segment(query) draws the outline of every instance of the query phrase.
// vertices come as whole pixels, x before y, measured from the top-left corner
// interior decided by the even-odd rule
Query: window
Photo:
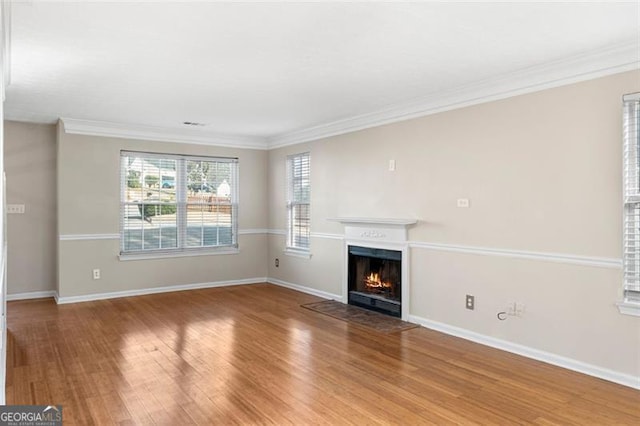
[[[287,184],[288,188],[287,203],[288,216],[287,237],[287,241],[286,245],[288,250],[308,252],[310,246],[309,242],[310,236],[310,156],[308,152],[287,157]]]
[[[624,213],[623,236],[624,290],[624,303],[631,304],[640,304],[640,93],[623,96],[624,112],[623,126],[624,146],[624,168],[623,179]]]
[[[216,158],[145,153],[121,151],[121,254],[174,254],[178,252],[187,253],[206,250],[211,251],[237,248],[237,187],[238,161],[234,158]]]

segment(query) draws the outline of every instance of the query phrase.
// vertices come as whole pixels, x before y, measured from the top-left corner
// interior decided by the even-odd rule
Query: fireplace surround
[[[360,283],[360,290],[351,290],[352,302],[356,299],[354,304],[371,309],[374,304],[376,309],[382,305],[386,308],[391,308],[384,313],[395,316],[407,321],[409,316],[410,298],[410,282],[407,231],[408,227],[416,223],[415,219],[338,217],[329,220],[341,222],[344,226],[344,238],[345,250],[341,301],[346,304],[350,302],[349,273],[349,257],[354,254],[350,247],[357,247],[356,252],[363,252],[369,249],[373,250],[374,255],[368,264],[379,271],[371,271],[360,281],[370,280],[369,289],[378,289],[378,295],[374,291],[362,291],[363,282]],[[385,273],[390,278],[399,278],[400,287],[392,296],[388,278],[383,284],[384,277]],[[383,266],[381,256],[390,255],[390,259]],[[395,260],[399,262],[392,267],[388,264],[390,260]],[[378,277],[368,275],[377,272]],[[392,307],[385,303],[397,306]],[[366,297],[364,300],[358,296]]]

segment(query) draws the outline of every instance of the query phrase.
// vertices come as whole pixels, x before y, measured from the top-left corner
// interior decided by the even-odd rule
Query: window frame
[[[309,151],[290,155],[286,157],[286,175],[287,197],[286,201],[287,219],[285,253],[294,256],[306,258],[310,257],[311,243],[310,245],[311,230],[311,156]],[[306,229],[306,245],[299,245],[296,235],[295,227],[300,227],[299,223],[301,219],[295,216],[299,206],[306,206],[307,215],[303,216],[302,220],[306,220],[307,224]],[[308,200],[296,199],[295,193],[296,179],[308,181]],[[306,174],[300,177],[295,177],[295,161],[306,161],[306,167],[302,166],[303,173],[306,169]]]
[[[220,254],[232,254],[239,253],[238,244],[239,169],[239,162],[237,157],[221,157],[151,152],[120,150],[120,199],[119,220],[120,224],[119,235],[119,260],[129,260],[150,259],[162,257],[181,257]],[[176,161],[176,167],[174,180],[175,196],[175,203],[138,203],[144,205],[176,205],[176,247],[169,247],[134,250],[125,250],[126,212],[127,207],[136,204],[126,199],[127,179],[125,160],[132,157],[157,160]],[[201,161],[231,164],[230,177],[232,181],[230,185],[231,189],[228,203],[220,203],[216,196],[216,203],[208,202],[193,203],[188,201],[189,181],[186,165],[188,161]],[[228,205],[230,209],[230,222],[231,244],[226,244],[191,246],[186,245],[186,237],[188,233],[188,206],[195,204],[204,206],[215,205],[219,207]],[[159,188],[162,188],[163,170],[160,168],[160,175]],[[144,221],[144,213],[141,213]]]
[[[640,317],[640,92],[623,96],[623,198],[622,202],[623,214],[622,230],[623,280],[622,290],[623,294],[623,301],[617,304],[621,313]]]

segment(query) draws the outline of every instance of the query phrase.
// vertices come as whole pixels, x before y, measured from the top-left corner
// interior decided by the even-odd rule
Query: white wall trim
[[[49,298],[54,297],[55,299],[56,294],[55,290],[50,290],[48,291],[39,291],[29,292],[10,294],[7,295],[7,301],[27,300],[32,299]]]
[[[336,239],[334,240],[344,240],[344,235],[340,234],[323,233],[319,233],[311,232],[310,235],[313,238]]]
[[[315,232],[311,232],[310,235],[313,238],[329,239],[338,240],[345,240],[344,234],[325,233]],[[286,230],[282,229],[268,229],[268,234],[275,235],[281,235],[286,236]]]
[[[473,83],[438,92],[412,101],[397,104],[378,111],[277,135],[268,139],[268,148],[273,149],[356,131],[378,126],[488,102],[584,81],[640,68],[636,40],[630,40],[623,43],[554,61],[499,75]]]
[[[640,390],[640,378],[593,365],[551,353],[482,334],[461,328],[430,320],[418,316],[410,315],[409,321],[423,326],[430,329],[485,345],[529,358],[534,359],[571,370],[627,386]]]
[[[121,138],[157,141],[161,142],[184,143],[236,148],[257,149],[267,149],[266,139],[261,137],[230,135],[221,134],[192,128],[187,129],[169,128],[129,124],[95,121],[67,118],[61,118],[66,133],[74,134]]]
[[[614,269],[618,269],[622,268],[622,260],[615,258],[595,257],[561,253],[528,251],[486,247],[424,242],[418,241],[409,241],[409,246],[412,248],[472,254],[506,257],[531,260],[560,263]],[[311,237],[340,240],[344,240],[344,236],[340,234],[320,233],[311,233]],[[284,230],[269,229],[269,234],[276,235],[287,235]]]
[[[613,258],[592,257],[569,254],[527,251],[470,246],[410,241],[410,247],[415,248],[473,254],[506,257],[531,260],[543,261],[605,268],[618,269],[622,268],[622,260]]]
[[[62,241],[90,240],[104,240],[119,239],[121,234],[66,234],[64,235],[59,235],[59,240]]]
[[[621,314],[633,316],[640,317],[640,303],[636,303],[624,301],[616,303],[617,306]]]
[[[129,290],[105,293],[99,293],[74,296],[60,296],[57,292],[55,296],[57,304],[63,304],[112,299],[117,298],[128,297],[161,293],[200,289],[241,285],[255,284],[268,282],[266,277],[219,281],[215,282],[201,283],[168,286]]]
[[[119,239],[121,234],[113,234],[68,234],[60,235],[58,240],[62,241],[89,240],[104,240]],[[246,235],[267,234],[271,230],[264,228],[253,228],[249,229],[242,229],[238,230],[238,235]]]
[[[238,235],[252,235],[263,234],[267,234],[269,233],[269,229],[263,228],[252,228],[248,229],[239,229],[238,231]]]
[[[174,258],[192,257],[201,256],[231,255],[235,255],[241,252],[238,248],[230,247],[224,247],[226,248],[218,247],[220,248],[203,249],[205,248],[185,250],[175,250],[160,252],[145,252],[145,251],[133,253],[121,253],[117,256],[119,260],[124,262],[146,260],[150,260]]]
[[[321,298],[340,301],[341,299],[341,295],[335,294],[330,293],[297,284],[295,284],[278,279],[270,277],[266,279],[268,283],[276,285],[316,296]]]
[[[311,259],[312,255],[311,251],[305,250],[300,250],[288,248],[283,249],[283,254],[287,256],[295,257],[305,259]]]

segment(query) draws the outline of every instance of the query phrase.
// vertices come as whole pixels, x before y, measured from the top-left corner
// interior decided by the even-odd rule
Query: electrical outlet
[[[279,266],[279,260],[277,257],[275,260],[275,267],[278,268]]]
[[[93,269],[93,279],[96,280],[100,279],[101,277],[100,269]]]
[[[522,317],[525,311],[525,304],[518,302],[511,301],[507,303],[507,308],[506,313],[510,316]]]
[[[470,310],[474,310],[475,304],[475,297],[472,295],[466,295],[466,300],[465,305],[466,303],[466,308]]]

